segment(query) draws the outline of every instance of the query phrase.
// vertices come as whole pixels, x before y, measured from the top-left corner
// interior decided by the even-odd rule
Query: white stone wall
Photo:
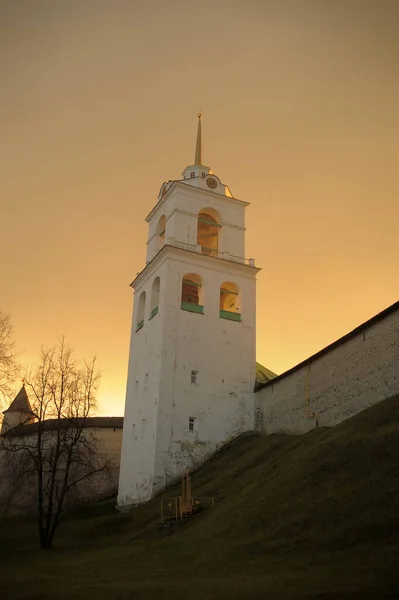
[[[255,290],[257,269],[173,247],[167,246],[142,273],[135,284],[135,298],[130,353],[118,502],[120,508],[144,501],[187,468],[199,463],[222,443],[244,431],[253,429],[253,390],[255,379]],[[204,315],[181,310],[181,292],[183,275],[193,272],[203,278]],[[219,318],[220,285],[228,280],[240,287],[242,323]],[[153,281],[160,276],[160,298],[158,314],[149,320],[149,299]],[[136,331],[138,298],[143,291],[147,292],[147,304],[143,329]],[[196,431],[189,432],[189,417],[196,418]],[[198,371],[198,383],[191,384],[191,370]]]
[[[83,481],[74,489],[73,498],[74,502],[90,502],[97,501],[115,494],[118,488],[122,441],[122,436],[123,432],[122,428],[102,427],[97,427],[90,430],[95,436],[99,453],[103,455],[109,467],[105,471],[97,473],[94,477]]]
[[[160,385],[160,399],[157,428],[157,444],[154,487],[158,490],[164,482],[174,478],[186,468],[200,463],[221,444],[243,432],[253,429],[253,391],[255,379],[255,273],[241,267],[199,255],[194,257],[174,251],[167,264],[166,303],[167,316],[164,320]],[[204,315],[181,310],[181,289],[183,276],[189,272],[199,275],[203,281]],[[227,320],[219,317],[220,287],[224,281],[231,281],[239,286],[241,295],[241,322]],[[189,417],[195,418],[195,432],[189,432]],[[191,370],[197,371],[197,383],[191,383]]]
[[[11,429],[15,427],[26,420],[28,419],[25,414],[21,412],[17,411],[6,411],[3,417],[1,424],[0,435]]]
[[[107,470],[97,474],[89,480],[83,480],[79,485],[72,489],[65,503],[66,507],[79,503],[99,500],[115,493],[118,485],[122,435],[122,428],[113,428],[99,427],[90,429],[97,441],[99,452],[105,456],[109,466]],[[24,512],[35,512],[37,502],[37,482],[35,478],[26,476],[21,480],[16,481],[13,465],[14,455],[0,449],[0,513],[10,514]],[[36,437],[32,435],[24,438],[24,443],[30,441],[34,445]]]
[[[146,499],[152,491],[152,484],[154,479],[156,434],[162,349],[163,320],[165,316],[165,308],[167,304],[165,296],[166,265],[164,260],[155,269],[151,269],[144,281],[136,289],[132,323],[125,408],[118,501],[119,506],[132,504],[135,499]],[[150,320],[151,293],[153,281],[156,277],[160,278],[159,313]],[[144,290],[147,298],[143,328],[136,332],[137,322],[138,300]]]
[[[399,392],[399,306],[395,311],[376,321],[346,341],[278,380],[259,390],[255,395],[255,417],[256,429],[265,433],[279,433],[300,434],[308,431],[316,426],[333,426],[374,404]]]
[[[175,184],[158,203],[147,218],[149,225],[149,232],[147,246],[147,263],[153,259],[159,249],[159,239],[157,235],[157,227],[160,216],[165,215],[166,220],[165,241],[169,238],[181,243],[193,246],[197,244],[198,213],[205,208],[212,208],[219,212],[222,222],[219,240],[219,253],[227,252],[236,257],[245,257],[245,209],[248,203],[198,188],[180,182]]]

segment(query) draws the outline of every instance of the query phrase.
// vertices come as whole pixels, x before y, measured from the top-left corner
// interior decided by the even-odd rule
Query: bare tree
[[[23,424],[12,429],[2,436],[2,446],[14,459],[14,479],[32,481],[36,491],[38,529],[41,548],[51,548],[63,507],[73,488],[107,468],[106,458],[101,455],[94,435],[88,426],[96,407],[95,395],[99,384],[100,375],[94,358],[90,363],[79,366],[70,348],[62,340],[59,345],[49,350],[42,350],[39,365],[26,380],[25,384],[31,404],[31,418],[35,421],[27,427]]]
[[[10,394],[10,389],[9,384],[14,381],[18,370],[18,366],[14,349],[14,343],[12,339],[12,332],[13,328],[10,315],[6,314],[0,310],[0,401]]]

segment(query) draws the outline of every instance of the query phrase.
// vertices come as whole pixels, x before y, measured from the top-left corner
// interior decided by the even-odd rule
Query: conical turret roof
[[[24,385],[22,387],[11,404],[7,410],[3,411],[3,415],[8,412],[16,412],[31,413],[31,406]]]

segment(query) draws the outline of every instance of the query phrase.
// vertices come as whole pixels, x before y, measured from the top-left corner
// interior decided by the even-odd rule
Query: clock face
[[[209,188],[214,189],[217,187],[217,181],[213,178],[208,178],[206,181],[207,184]]]

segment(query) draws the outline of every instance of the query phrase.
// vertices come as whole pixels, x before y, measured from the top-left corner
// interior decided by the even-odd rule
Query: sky
[[[183,169],[194,160],[198,108],[202,108],[203,160],[231,190],[235,197],[252,203],[247,209],[246,258],[254,257],[261,270],[257,282],[257,360],[278,374],[286,371],[399,299],[399,147],[399,3],[395,0],[184,0],[0,0],[0,194],[1,252],[0,309],[12,315],[15,341],[24,368],[35,363],[39,349],[57,344],[63,334],[80,359],[96,356],[103,375],[98,398],[101,415],[123,415],[133,294],[129,284],[145,264],[147,226],[144,219],[156,202],[163,181],[180,178]]]

